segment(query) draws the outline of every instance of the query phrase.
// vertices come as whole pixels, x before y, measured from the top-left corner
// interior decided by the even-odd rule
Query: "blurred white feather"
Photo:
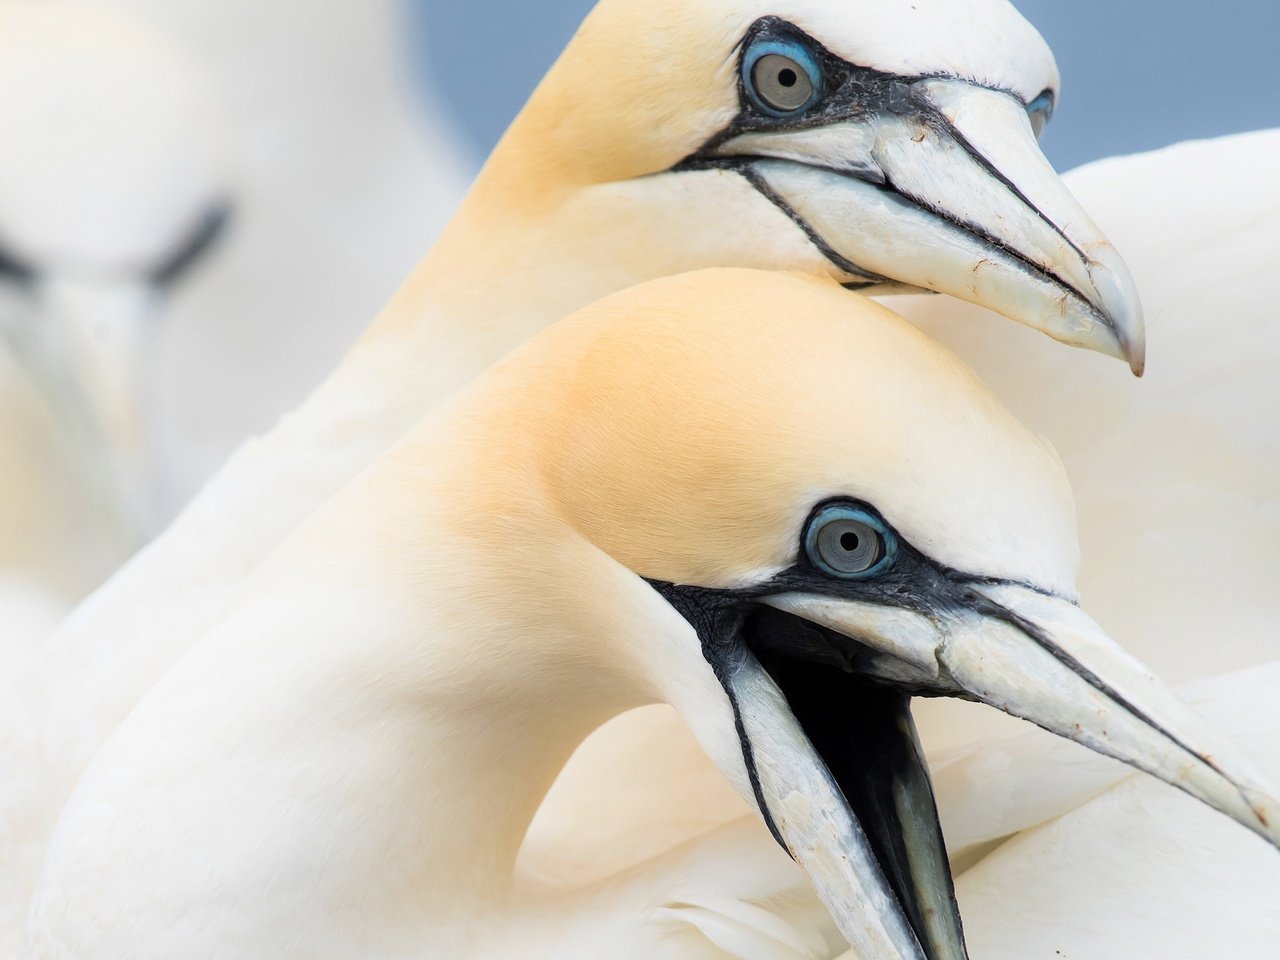
[[[465,190],[471,171],[439,106],[411,86],[401,6],[396,0],[182,0],[102,0],[162,27],[185,44],[212,76],[230,122],[233,218],[225,242],[199,277],[173,296],[158,358],[167,432],[185,450],[177,465],[176,487],[183,501],[247,435],[263,430],[305,396],[334,365],[432,244]]]
[[[0,513],[0,565],[76,596],[109,572],[156,521],[172,513],[240,442],[296,404],[333,364],[432,242],[463,192],[468,170],[440,112],[409,88],[395,0],[304,2],[11,1],[0,4],[0,128],[22,148],[0,150],[0,237],[5,251],[36,272],[45,313],[57,308],[78,322],[33,348],[69,368],[69,390],[84,389],[96,415],[113,414],[85,385],[98,368],[67,359],[100,329],[119,328],[132,338],[120,368],[139,377],[147,424],[128,421],[105,446],[151,446],[143,430],[156,432],[164,492],[147,491],[152,464],[123,471],[114,489],[101,478],[112,471],[104,457],[66,456],[54,434],[67,429],[22,379],[7,376]],[[202,217],[224,202],[232,213],[226,231],[199,268],[157,297],[151,274]],[[11,317],[25,295],[2,282],[0,313]],[[22,319],[22,334],[63,328]],[[122,372],[113,391],[126,394],[133,386]],[[105,516],[121,500],[123,521]]]

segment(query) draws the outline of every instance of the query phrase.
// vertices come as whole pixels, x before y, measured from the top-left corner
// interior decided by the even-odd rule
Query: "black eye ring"
[[[868,579],[884,573],[898,558],[898,543],[896,535],[877,517],[863,509],[848,503],[832,503],[818,510],[809,523],[804,536],[804,548],[809,561],[824,574],[841,579]]]
[[[823,72],[814,54],[802,43],[790,40],[760,39],[749,46],[742,60],[742,84],[752,104],[766,114],[776,117],[789,117],[798,115],[814,105],[823,94]]]

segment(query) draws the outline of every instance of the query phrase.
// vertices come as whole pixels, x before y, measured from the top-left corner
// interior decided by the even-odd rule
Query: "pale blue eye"
[[[842,579],[866,579],[880,575],[892,565],[898,554],[897,538],[881,520],[866,511],[849,504],[836,503],[822,508],[814,515],[805,533],[804,546],[808,560],[825,574]]]
[[[1039,139],[1052,116],[1055,108],[1056,97],[1052,91],[1046,90],[1040,94],[1027,105],[1027,110],[1035,136]]]
[[[751,45],[747,50],[742,62],[742,78],[745,90],[754,105],[771,116],[786,117],[798,115],[813,105],[822,96],[823,78],[820,66],[811,51],[800,43],[775,40],[761,40]]]

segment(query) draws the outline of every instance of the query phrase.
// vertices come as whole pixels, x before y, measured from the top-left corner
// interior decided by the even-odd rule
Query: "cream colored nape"
[[[757,582],[795,561],[806,516],[815,503],[836,494],[864,497],[919,548],[973,573],[1026,570],[1052,588],[1069,588],[1075,560],[1070,503],[1056,457],[1006,413],[956,359],[884,308],[818,278],[724,269],[671,277],[607,298],[537,337],[428,419],[324,507],[268,563],[233,611],[164,675],[98,753],[64,812],[31,910],[31,960],[185,957],[203,950],[237,958],[411,956],[719,957],[706,941],[756,945],[746,956],[830,957],[829,922],[762,827],[711,836],[605,885],[564,895],[516,884],[512,875],[520,842],[546,788],[577,742],[610,714],[658,697],[679,705],[728,775],[746,781],[732,709],[692,627],[638,575],[708,584]]]
[[[547,425],[543,459],[565,521],[614,558],[645,577],[708,587],[736,587],[759,582],[794,563],[804,518],[820,501],[841,495],[872,503],[905,540],[936,562],[974,575],[1030,582],[1061,596],[1073,596],[1077,557],[1072,502],[1056,455],[1008,416],[963,366],[881,306],[816,277],[723,269],[665,278],[607,298],[540,337],[537,347],[560,360],[555,374],[537,371],[567,395],[560,421]],[[636,329],[619,347],[619,315],[629,317]],[[588,323],[597,325],[603,335],[587,338]]]

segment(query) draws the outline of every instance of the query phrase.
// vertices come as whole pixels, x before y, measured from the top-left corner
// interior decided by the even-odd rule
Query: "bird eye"
[[[897,553],[896,539],[880,520],[865,511],[847,504],[834,504],[823,508],[813,517],[806,532],[804,544],[809,559],[816,567],[831,576],[848,579],[862,579],[880,574],[891,564]]]
[[[771,115],[782,117],[796,115],[814,104],[821,95],[822,72],[812,53],[799,43],[770,40],[757,42],[749,47],[743,61],[743,83],[750,99],[758,108]]]
[[[1056,98],[1052,90],[1045,90],[1030,102],[1027,106],[1027,110],[1035,136],[1039,139],[1052,116],[1055,108]]]

